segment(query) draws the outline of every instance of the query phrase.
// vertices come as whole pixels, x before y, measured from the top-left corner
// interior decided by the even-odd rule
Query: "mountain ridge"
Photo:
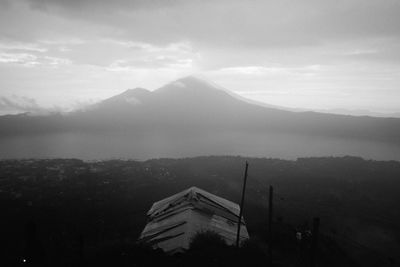
[[[37,148],[53,156],[52,147],[60,147],[55,155],[63,154],[64,144],[69,144],[68,150],[74,156],[75,150],[80,151],[82,147],[88,146],[85,153],[109,155],[113,157],[130,155],[134,158],[140,158],[135,154],[142,154],[146,157],[211,155],[216,154],[258,156],[277,156],[281,157],[346,155],[363,156],[370,158],[400,160],[400,119],[388,118],[358,117],[310,112],[296,112],[278,109],[250,103],[234,96],[222,88],[197,78],[187,77],[169,83],[155,91],[140,88],[130,89],[93,105],[89,108],[63,115],[57,114],[46,116],[0,116],[0,148],[6,148],[0,156],[34,154],[36,152],[24,149],[39,140],[45,145]],[[49,138],[56,138],[53,144],[47,145]]]

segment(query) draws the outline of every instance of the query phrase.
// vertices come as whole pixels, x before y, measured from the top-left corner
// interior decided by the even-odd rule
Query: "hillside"
[[[265,243],[268,190],[269,184],[275,187],[275,209],[276,259],[289,266],[296,261],[295,229],[299,227],[310,228],[313,216],[321,217],[321,242],[320,261],[323,266],[343,266],[344,262],[353,261],[358,264],[350,266],[388,266],[399,262],[400,237],[399,194],[400,163],[396,162],[369,161],[354,157],[332,158],[305,158],[292,161],[274,159],[230,157],[199,157],[180,159],[158,159],[142,162],[117,160],[94,162],[68,159],[40,160],[16,160],[0,161],[0,192],[2,216],[8,219],[0,221],[1,234],[4,243],[8,244],[9,253],[1,258],[11,263],[20,257],[24,246],[24,227],[28,221],[33,220],[38,224],[40,236],[50,261],[57,262],[57,266],[74,265],[78,259],[79,235],[84,235],[85,256],[92,261],[109,257],[115,261],[126,261],[125,255],[131,255],[128,249],[133,245],[146,223],[145,215],[152,203],[192,186],[197,186],[214,194],[235,202],[239,201],[245,159],[250,163],[246,203],[244,213],[250,237]]]
[[[391,159],[400,160],[400,119],[390,118],[359,117],[307,112],[295,112],[265,106],[250,102],[212,84],[192,77],[187,77],[168,84],[152,92],[142,88],[131,89],[82,110],[63,115],[57,114],[46,116],[32,116],[28,114],[0,116],[0,158],[51,157],[71,157],[87,159],[116,158],[133,158],[146,159],[154,157],[173,157],[211,155],[229,155],[266,156],[292,159],[304,156],[337,156],[352,155],[375,159]]]

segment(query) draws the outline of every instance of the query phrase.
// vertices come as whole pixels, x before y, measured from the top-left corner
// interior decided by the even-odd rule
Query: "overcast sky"
[[[222,0],[97,0],[0,0],[0,114],[15,109],[38,109],[42,106],[54,108],[73,108],[117,94],[129,88],[142,87],[153,90],[171,81],[187,75],[199,75],[243,96],[276,105],[309,109],[362,109],[384,113],[400,112],[400,0],[311,0],[307,1],[291,0],[268,1]]]

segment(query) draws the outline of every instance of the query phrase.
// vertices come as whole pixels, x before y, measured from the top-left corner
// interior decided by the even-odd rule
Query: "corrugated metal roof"
[[[167,252],[171,253],[188,249],[192,238],[198,232],[209,230],[216,232],[222,236],[229,245],[234,244],[236,240],[237,225],[240,208],[237,204],[207,192],[196,187],[192,187],[181,192],[153,204],[147,215],[149,220],[141,235],[140,239],[156,248],[160,248]],[[243,218],[242,223],[240,236],[241,240],[248,239],[249,237]]]

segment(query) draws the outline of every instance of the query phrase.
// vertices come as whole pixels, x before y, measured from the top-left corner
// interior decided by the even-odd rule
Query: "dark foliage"
[[[215,232],[210,230],[206,230],[206,231],[199,232],[194,235],[190,243],[190,249],[194,251],[201,251],[217,249],[225,248],[227,245],[223,237],[219,235],[219,234]]]
[[[268,187],[271,183],[275,189],[275,216],[273,228],[274,262],[286,266],[296,265],[308,252],[300,249],[295,239],[296,230],[309,231],[314,216],[321,217],[321,231],[318,260],[321,266],[344,266],[357,264],[361,266],[394,266],[399,263],[400,235],[400,217],[398,212],[400,200],[400,163],[372,161],[354,157],[332,158],[309,158],[292,161],[272,159],[229,157],[201,157],[182,159],[159,159],[142,162],[118,160],[91,162],[69,159],[39,160],[0,160],[0,208],[2,215],[0,222],[0,234],[3,247],[0,251],[0,266],[18,266],[26,255],[29,241],[26,232],[28,221],[36,224],[35,241],[41,244],[47,263],[51,266],[133,266],[151,266],[157,260],[173,264],[186,259],[184,255],[171,257],[161,254],[154,256],[155,252],[135,245],[137,239],[146,222],[146,212],[154,202],[193,185],[235,202],[239,202],[244,163],[247,159],[250,165],[244,217],[251,237],[257,240],[257,250],[254,244],[244,244],[240,252],[228,247],[225,258],[237,262],[242,258],[258,258],[258,256],[242,256],[259,251],[262,259],[268,242],[266,235]],[[225,255],[224,248],[217,255]]]

